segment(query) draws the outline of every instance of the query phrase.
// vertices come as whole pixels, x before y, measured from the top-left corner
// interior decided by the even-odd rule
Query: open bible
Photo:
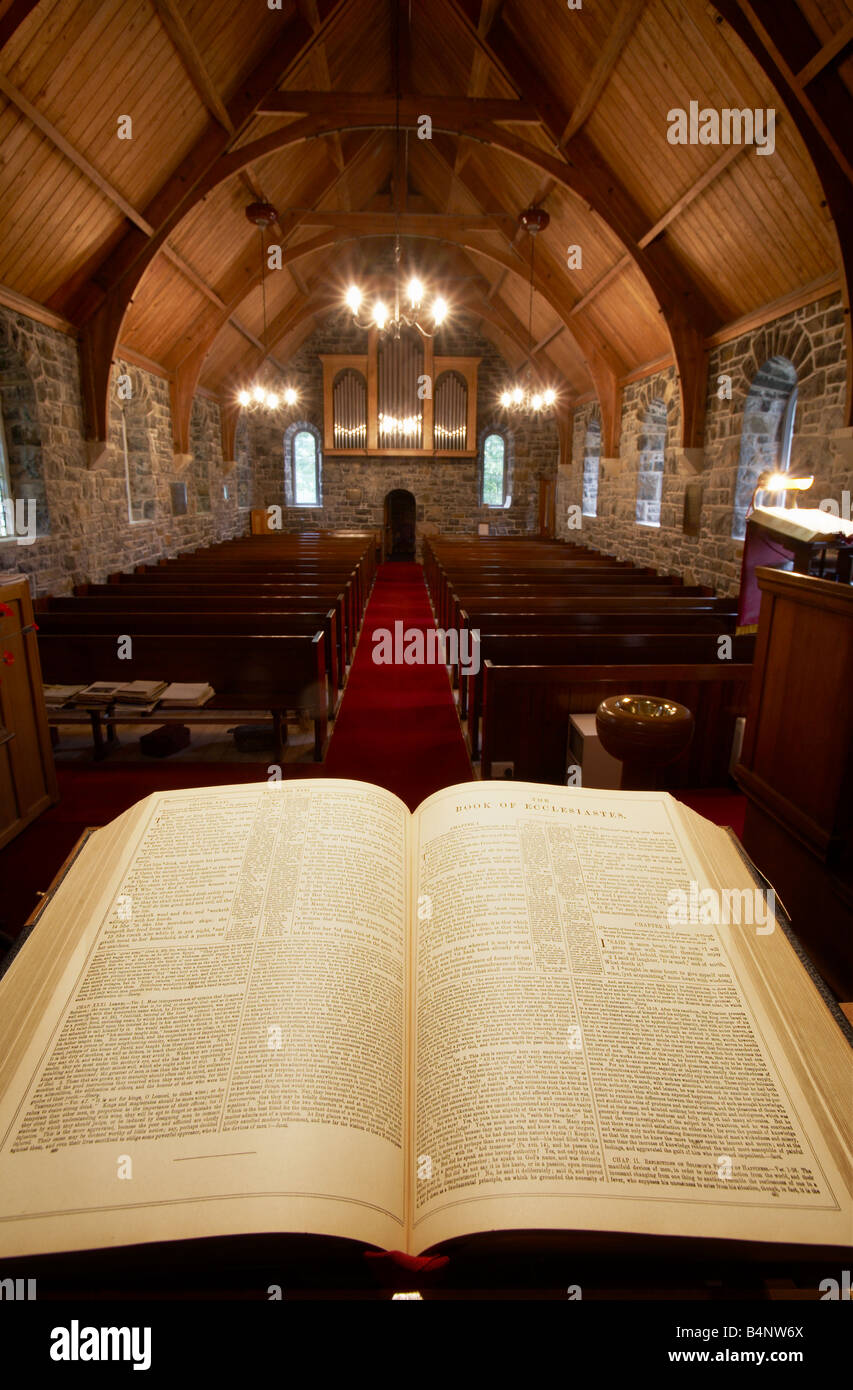
[[[372,784],[314,779],[155,793],[91,835],[0,985],[0,1257],[252,1233],[313,1233],[414,1253],[484,1232],[612,1232],[839,1247],[850,1240],[850,1048],[728,834],[664,793],[605,792],[519,783],[467,783],[437,792],[411,815],[402,801]]]

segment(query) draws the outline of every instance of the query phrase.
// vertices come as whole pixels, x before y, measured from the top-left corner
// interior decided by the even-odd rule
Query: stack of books
[[[136,680],[122,685],[118,690],[113,711],[114,716],[128,715],[133,716],[143,713],[148,714],[155,708],[167,686],[167,682],[163,680]]]
[[[49,711],[57,710],[75,700],[77,695],[86,687],[80,684],[72,685],[57,685],[51,684],[43,686],[43,694],[45,707]]]
[[[168,685],[165,680],[137,680],[129,682],[96,681],[85,687],[79,688],[73,699],[74,704],[83,708],[104,710],[113,705],[113,713],[135,715],[152,711]]]
[[[173,683],[168,686],[164,692],[161,701],[161,707],[166,707],[178,709],[187,709],[200,707],[206,704],[215,694],[213,687],[206,683]]]
[[[93,709],[105,709],[113,703],[122,687],[121,683],[104,681],[95,681],[79,690],[73,698],[73,703],[77,706]]]

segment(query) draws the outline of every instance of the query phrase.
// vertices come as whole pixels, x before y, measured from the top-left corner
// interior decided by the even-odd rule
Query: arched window
[[[638,439],[638,476],[636,510],[636,523],[660,527],[662,487],[667,424],[667,404],[662,398],[656,397],[648,404],[643,423],[643,431]]]
[[[319,432],[315,426],[302,420],[287,427],[284,438],[285,468],[285,496],[287,504],[292,507],[322,507],[322,467]]]
[[[755,374],[745,402],[733,513],[732,538],[744,540],[746,532],[746,517],[759,475],[764,470],[788,472],[797,403],[797,374],[793,364],[785,357],[773,356]],[[755,501],[779,504],[783,497],[767,493],[759,493]]]
[[[584,441],[582,499],[582,514],[593,517],[597,516],[597,502],[601,446],[601,425],[599,420],[593,417],[589,420]]]
[[[496,431],[486,433],[482,446],[481,493],[481,505],[493,507],[502,507],[506,504],[507,492],[507,452],[505,435]]]

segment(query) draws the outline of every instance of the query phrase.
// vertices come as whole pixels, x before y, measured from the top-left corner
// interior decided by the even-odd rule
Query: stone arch
[[[634,405],[637,488],[635,508],[635,522],[658,526],[663,524],[667,487],[666,478],[678,472],[675,451],[681,440],[681,396],[676,368],[672,366],[661,373],[645,378],[637,388]]]
[[[593,517],[597,515],[597,505],[602,447],[602,421],[600,405],[596,400],[591,406],[587,417],[582,446],[582,515]]]
[[[746,532],[746,518],[759,475],[763,470],[785,468],[788,460],[782,458],[782,452],[792,429],[798,380],[798,372],[793,360],[782,354],[774,354],[760,365],[754,373],[743,406],[739,456],[735,483],[732,525],[732,539],[744,540]]]
[[[11,322],[3,321],[0,325],[0,410],[2,414],[11,500],[25,502],[25,514],[32,512],[29,504],[35,503],[35,535],[48,535],[50,528],[43,462],[41,419],[33,376],[24,342]]]
[[[493,434],[500,435],[505,441],[504,472],[504,499],[512,499],[515,465],[515,437],[513,429],[505,420],[493,419],[479,430],[477,444],[477,505],[493,515],[494,509],[483,504],[484,468],[485,461],[484,452],[486,439]]]
[[[302,419],[293,422],[285,428],[283,439],[284,467],[284,484],[285,502],[288,507],[306,506],[310,504],[296,502],[296,490],[294,446],[297,436],[303,432],[307,432],[314,437],[317,479],[317,501],[313,506],[323,507],[323,470],[322,437],[319,428],[308,420]]]

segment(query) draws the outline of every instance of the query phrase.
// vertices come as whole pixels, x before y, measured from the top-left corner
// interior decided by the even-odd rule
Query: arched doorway
[[[385,558],[392,560],[415,560],[415,537],[416,507],[414,495],[403,489],[394,489],[386,495],[384,507],[385,535]]]

